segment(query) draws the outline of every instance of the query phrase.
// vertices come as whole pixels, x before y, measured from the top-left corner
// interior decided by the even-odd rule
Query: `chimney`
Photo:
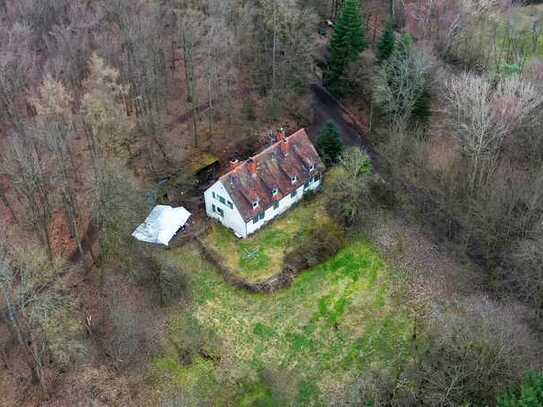
[[[278,142],[280,142],[285,141],[286,137],[285,138],[285,133],[283,128],[279,128],[278,131],[276,138]]]
[[[280,142],[280,148],[282,153],[284,157],[288,156],[289,150],[289,144],[287,139],[286,138],[282,138],[284,139]]]
[[[251,158],[249,158],[247,162],[248,168],[251,175],[251,176],[256,177],[257,169],[257,165],[255,161]]]

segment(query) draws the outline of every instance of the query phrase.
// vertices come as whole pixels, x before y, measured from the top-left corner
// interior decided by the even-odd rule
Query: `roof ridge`
[[[273,150],[277,147],[279,147],[281,143],[281,141],[276,141],[276,142],[262,150],[256,154],[240,162],[237,166],[221,176],[220,178],[224,178],[223,177],[230,174],[235,171],[241,167],[246,165],[248,160],[252,159],[255,160],[255,159],[260,157],[261,156],[265,153]],[[302,128],[288,136],[284,138],[288,141],[289,138],[303,132],[305,133],[306,128]]]
[[[230,195],[245,222],[253,218],[255,213],[254,200],[260,200],[258,211],[266,210],[273,205],[273,202],[300,188],[312,176],[311,165],[321,170],[324,166],[305,128],[301,128],[286,138],[287,142],[291,142],[291,154],[285,155],[281,152],[282,140],[277,141],[256,154],[240,163],[219,178]],[[256,177],[251,171],[249,160],[253,160],[257,167]],[[280,191],[280,195],[274,195],[275,187]]]

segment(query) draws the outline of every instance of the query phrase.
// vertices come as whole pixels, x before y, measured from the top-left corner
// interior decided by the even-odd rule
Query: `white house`
[[[245,238],[288,209],[295,203],[302,199],[304,193],[317,189],[321,182],[321,176],[324,166],[304,128],[287,137],[282,133],[278,133],[276,142],[248,160],[234,165],[232,169],[205,191],[204,195],[207,215],[229,228],[240,238]]]

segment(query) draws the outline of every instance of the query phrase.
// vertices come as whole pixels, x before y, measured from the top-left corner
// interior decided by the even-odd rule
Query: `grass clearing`
[[[220,358],[214,361],[198,356],[188,366],[181,363],[178,349],[168,345],[182,335],[179,322],[186,310],[172,308],[169,334],[171,338],[166,339],[163,356],[155,360],[155,376],[164,388],[178,388],[189,394],[196,394],[204,399],[213,400],[213,405],[281,405],[274,380],[285,381],[280,387],[298,405],[328,404],[330,394],[345,394],[345,385],[354,381],[357,374],[371,366],[392,368],[407,358],[411,328],[411,323],[400,306],[395,303],[389,292],[390,272],[377,251],[365,241],[354,241],[328,261],[298,276],[290,288],[270,294],[251,294],[226,284],[213,267],[200,257],[195,247],[188,246],[169,251],[165,261],[190,270],[193,276],[192,292],[194,303],[193,314],[200,326],[220,339]],[[300,228],[285,217],[272,227],[277,230]],[[256,235],[258,242],[268,242],[265,249],[274,248],[274,233]],[[295,219],[303,218],[310,207],[305,206],[296,209]],[[269,379],[269,371],[277,371],[276,379]]]
[[[288,211],[280,217],[264,227],[246,240],[237,239],[232,231],[219,224],[214,223],[209,234],[204,238],[204,242],[221,254],[227,266],[248,281],[255,282],[261,281],[273,276],[281,271],[286,250],[296,244],[295,235],[306,230],[316,222],[322,223],[331,222],[323,207],[323,196],[318,196],[308,201],[303,201],[296,207]]]

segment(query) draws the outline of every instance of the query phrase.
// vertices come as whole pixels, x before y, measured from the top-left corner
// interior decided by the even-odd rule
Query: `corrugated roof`
[[[304,129],[301,129],[282,141],[281,139],[248,160],[241,163],[231,171],[222,176],[220,180],[229,193],[245,222],[249,221],[258,213],[271,207],[274,201],[279,200],[297,189],[318,172],[325,168],[316,150]],[[253,202],[259,201],[257,208],[253,208]],[[277,189],[277,195],[273,194],[273,189]],[[252,172],[251,167],[256,168],[256,172]],[[292,182],[294,176],[296,181]]]

